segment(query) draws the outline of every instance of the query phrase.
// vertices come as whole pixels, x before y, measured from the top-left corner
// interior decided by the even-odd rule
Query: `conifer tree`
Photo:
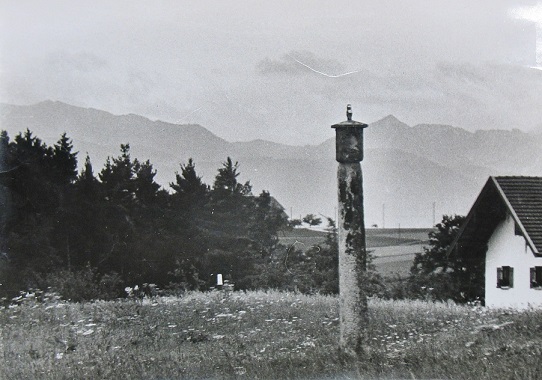
[[[53,147],[52,164],[53,170],[54,170],[57,183],[64,185],[74,182],[77,176],[77,152],[72,152],[73,146],[71,139],[67,137],[66,133],[63,133],[58,141]]]
[[[176,180],[174,183],[170,183],[170,186],[175,192],[174,198],[177,198],[185,207],[195,203],[201,205],[201,203],[205,198],[208,192],[208,186],[203,182],[201,177],[196,174],[195,165],[191,157],[186,165],[181,165],[181,173],[175,172]]]

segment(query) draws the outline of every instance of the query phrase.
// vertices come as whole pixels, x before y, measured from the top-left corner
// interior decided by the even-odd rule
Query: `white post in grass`
[[[366,351],[368,316],[367,296],[364,284],[366,277],[367,258],[364,220],[362,172],[360,163],[363,159],[363,129],[369,125],[352,120],[352,113],[351,106],[347,105],[347,121],[332,125],[336,132],[336,159],[338,163],[338,218],[340,314],[340,349],[342,353],[350,357],[361,358]]]
[[[223,286],[223,279],[222,274],[217,274],[217,284],[216,284],[219,289]]]

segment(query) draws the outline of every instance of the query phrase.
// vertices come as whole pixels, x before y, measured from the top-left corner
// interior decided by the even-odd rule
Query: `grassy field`
[[[337,351],[339,328],[337,298],[274,292],[211,292],[207,293],[189,293],[182,297],[159,298],[142,302],[131,300],[75,304],[52,300],[42,303],[30,301],[0,311],[1,342],[0,378],[5,379],[315,379],[379,379],[398,378],[421,379],[538,379],[542,378],[542,312],[533,310],[518,312],[507,310],[491,311],[479,307],[437,303],[371,300],[370,305],[370,318],[367,359],[359,363],[341,361]]]

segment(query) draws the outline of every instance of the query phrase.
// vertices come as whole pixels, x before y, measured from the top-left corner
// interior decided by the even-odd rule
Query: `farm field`
[[[371,228],[366,230],[366,235],[367,247],[375,259],[373,263],[379,273],[385,276],[393,276],[406,277],[410,272],[410,268],[416,253],[423,251],[423,247],[428,244],[428,235],[431,229],[410,228],[406,229],[390,228]],[[325,240],[326,232],[301,228],[282,233],[279,237],[282,244],[295,246],[296,248],[304,251],[312,246],[320,244]]]
[[[414,228],[403,229],[393,228],[368,228],[366,231],[366,243],[368,248],[396,246],[426,243],[428,240],[428,234],[432,229]],[[297,228],[289,231],[280,231],[279,238],[280,243],[288,246],[293,245],[297,248],[303,250],[309,249],[311,246],[320,244],[325,240],[326,232],[321,230],[301,228]]]
[[[76,304],[49,299],[40,304],[29,297],[19,305],[0,310],[1,342],[0,378],[5,379],[377,379],[401,378],[422,379],[537,379],[542,377],[542,311],[489,310],[478,306],[459,306],[452,303],[371,300],[366,360],[359,362],[341,360],[337,350],[339,329],[337,297],[274,292],[239,292],[227,293],[214,291],[206,293],[189,293],[181,297],[166,297],[143,301],[125,300]]]
[[[414,244],[412,245],[406,245],[370,248],[371,253],[373,257],[373,263],[376,269],[381,275],[388,276],[398,276],[403,278],[408,276],[410,273],[410,269],[416,253],[423,251],[423,244]]]

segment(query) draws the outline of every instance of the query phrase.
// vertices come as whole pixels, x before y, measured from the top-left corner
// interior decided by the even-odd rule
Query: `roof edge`
[[[463,224],[459,230],[456,236],[450,245],[445,256],[449,256],[456,247],[463,233],[469,224],[474,215],[474,211],[479,202],[481,201],[482,195],[485,191],[486,188],[490,182],[491,176],[486,182],[477,197],[470,209],[467,215]]]
[[[501,197],[511,214],[514,220],[520,228],[521,231],[527,243],[535,255],[540,255],[540,253],[531,239],[524,226],[505,194],[498,182],[495,176],[490,176],[490,180],[492,180],[498,191]]]
[[[533,252],[534,255],[538,256],[542,256],[534,244],[522,223],[498,182],[495,176],[490,176],[483,187],[467,215],[464,223],[458,232],[457,235],[448,248],[446,255],[449,256],[456,247],[463,233],[469,224],[474,215],[474,211],[481,200],[483,195],[487,190],[488,185],[491,184],[495,187],[499,195],[515,221],[519,227],[527,243]]]

